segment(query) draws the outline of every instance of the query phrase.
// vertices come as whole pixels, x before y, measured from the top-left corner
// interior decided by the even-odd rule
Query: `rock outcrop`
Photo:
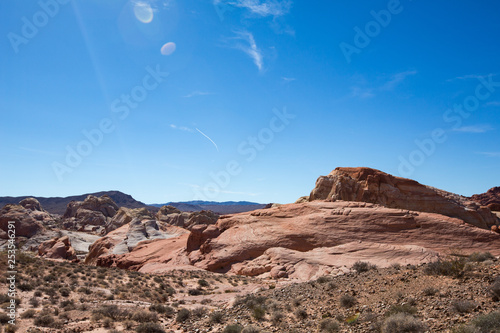
[[[131,222],[134,218],[138,218],[142,219],[149,218],[149,219],[153,218],[152,213],[145,208],[128,209],[130,208],[121,207],[113,217],[113,218],[106,223],[105,227],[106,233],[108,233],[119,228],[120,227]]]
[[[494,187],[488,190],[486,193],[473,195],[470,199],[477,202],[478,203],[483,206],[487,206],[490,210],[500,212],[500,186],[498,187]]]
[[[65,218],[64,225],[65,229],[78,230],[85,230],[90,226],[95,226],[96,228],[90,227],[91,230],[104,230],[104,226],[110,222],[111,218],[115,216],[119,208],[109,196],[105,195],[98,197],[90,195],[83,201],[71,201],[68,205],[66,211],[63,216]]]
[[[38,248],[38,255],[42,257],[53,259],[77,260],[76,250],[72,247],[68,236],[64,236],[59,238],[54,238],[48,241],[42,243]]]
[[[212,271],[251,275],[269,274],[275,265],[286,267],[285,274],[292,277],[297,270],[299,263],[315,263],[327,270],[332,271],[349,262],[342,254],[348,255],[356,251],[362,253],[365,258],[371,258],[378,261],[407,263],[405,260],[413,260],[417,263],[434,258],[437,253],[445,254],[452,249],[459,249],[465,253],[476,251],[487,251],[500,255],[500,235],[465,223],[459,219],[437,214],[389,208],[371,203],[339,201],[332,202],[315,201],[306,203],[284,205],[279,207],[222,217],[215,226],[219,229],[220,235],[206,240],[188,255],[194,266]],[[199,235],[191,233],[188,243],[198,243]],[[401,253],[405,251],[409,254],[391,257],[389,248]],[[380,258],[381,248],[386,255]],[[349,250],[345,250],[346,243],[350,243]],[[303,277],[303,273],[296,273]]]
[[[148,241],[156,239],[167,239],[190,233],[187,230],[148,218],[142,218],[144,216],[134,217],[134,218],[128,223],[112,231],[92,244],[89,249],[89,253],[85,259],[85,263],[90,264],[97,264],[98,258],[109,255],[120,255],[128,253],[144,241]],[[102,263],[107,262],[101,258],[99,262]]]
[[[167,223],[171,225],[178,226],[190,230],[195,226],[204,224],[206,225],[215,224],[218,219],[218,215],[211,211],[207,211],[203,210],[198,212],[182,212],[178,209],[172,206],[162,206],[156,215],[157,220]]]
[[[465,197],[423,185],[413,180],[393,176],[375,169],[367,168],[342,168],[338,167],[327,176],[319,177],[309,197],[309,201],[320,200],[339,200],[365,202],[379,204],[391,208],[396,208],[440,214],[461,219],[470,224],[485,229],[490,229],[492,225],[498,224],[498,219],[487,207],[481,206]]]
[[[33,236],[39,232],[45,229],[41,222],[33,216],[33,212],[41,212],[39,211],[33,211],[24,207],[20,205],[8,204],[3,207],[0,211],[0,229],[5,232],[0,235],[5,239],[7,238],[7,234],[9,221],[14,221],[15,227],[15,233],[16,237],[24,237],[28,238]]]

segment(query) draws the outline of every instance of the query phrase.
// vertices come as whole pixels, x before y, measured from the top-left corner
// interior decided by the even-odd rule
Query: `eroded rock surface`
[[[424,212],[435,213],[458,218],[468,223],[484,229],[490,229],[492,225],[498,224],[498,217],[491,213],[490,209],[477,203],[465,197],[420,184],[413,180],[393,176],[375,169],[367,168],[342,168],[338,167],[327,176],[319,177],[310,195],[309,201],[320,200],[341,200],[374,203],[393,208],[398,208]]]

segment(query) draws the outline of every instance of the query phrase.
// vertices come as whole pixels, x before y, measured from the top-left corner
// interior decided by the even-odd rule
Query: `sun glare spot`
[[[144,2],[136,2],[134,6],[134,13],[136,17],[140,22],[145,23],[150,23],[153,19],[153,10],[150,5]]]
[[[175,52],[176,48],[176,44],[173,42],[169,42],[165,44],[164,44],[161,49],[161,54],[164,55],[170,55]]]

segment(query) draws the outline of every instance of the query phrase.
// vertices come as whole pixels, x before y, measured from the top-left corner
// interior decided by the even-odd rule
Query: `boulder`
[[[393,176],[375,169],[367,168],[337,168],[327,176],[319,177],[309,197],[309,201],[320,200],[334,201],[338,200],[363,202],[380,204],[390,208],[397,208],[423,212],[436,213],[457,218],[480,228],[487,229],[498,223],[498,218],[488,209],[465,197],[423,185],[413,180]]]
[[[65,220],[64,223],[65,227],[69,229],[80,230],[84,230],[86,225],[100,226],[104,226],[110,223],[111,218],[116,214],[119,208],[109,196],[105,195],[98,197],[90,195],[83,201],[72,201],[67,205],[67,209],[63,216]]]
[[[473,195],[470,199],[478,203],[483,206],[487,206],[490,210],[495,211],[500,211],[500,186],[496,187],[494,187],[488,190],[486,193]]]
[[[33,236],[39,232],[45,229],[42,224],[31,215],[32,211],[23,207],[22,205],[6,204],[0,211],[0,229],[7,233],[8,229],[9,221],[14,221],[16,237],[26,237],[28,238]],[[1,236],[6,237],[6,234],[2,234]]]
[[[59,238],[54,238],[41,244],[38,249],[38,255],[42,257],[53,259],[77,260],[76,252],[71,245],[70,241],[68,236],[64,236]]]
[[[122,226],[131,222],[135,218],[153,218],[152,214],[146,208],[128,209],[130,208],[121,207],[113,217],[105,226],[106,234]]]
[[[210,211],[203,210],[198,212],[182,212],[176,208],[172,206],[162,206],[156,215],[156,219],[163,222],[167,223],[171,225],[178,226],[186,229],[191,230],[193,226],[204,224],[208,225],[216,223],[218,219],[218,215]]]
[[[40,211],[40,212],[44,211],[41,206],[40,202],[37,199],[33,198],[26,198],[19,202],[20,205],[29,210],[34,211]]]

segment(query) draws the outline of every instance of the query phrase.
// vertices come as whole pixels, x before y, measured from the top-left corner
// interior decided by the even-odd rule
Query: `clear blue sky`
[[[500,60],[500,2],[492,0],[476,1],[345,1],[197,0],[43,0],[39,1],[1,1],[0,83],[0,195],[65,196],[103,190],[121,190],[146,203],[200,199],[222,201],[290,202],[310,192],[318,176],[327,174],[337,166],[369,166],[463,195],[479,193],[500,184]]]

